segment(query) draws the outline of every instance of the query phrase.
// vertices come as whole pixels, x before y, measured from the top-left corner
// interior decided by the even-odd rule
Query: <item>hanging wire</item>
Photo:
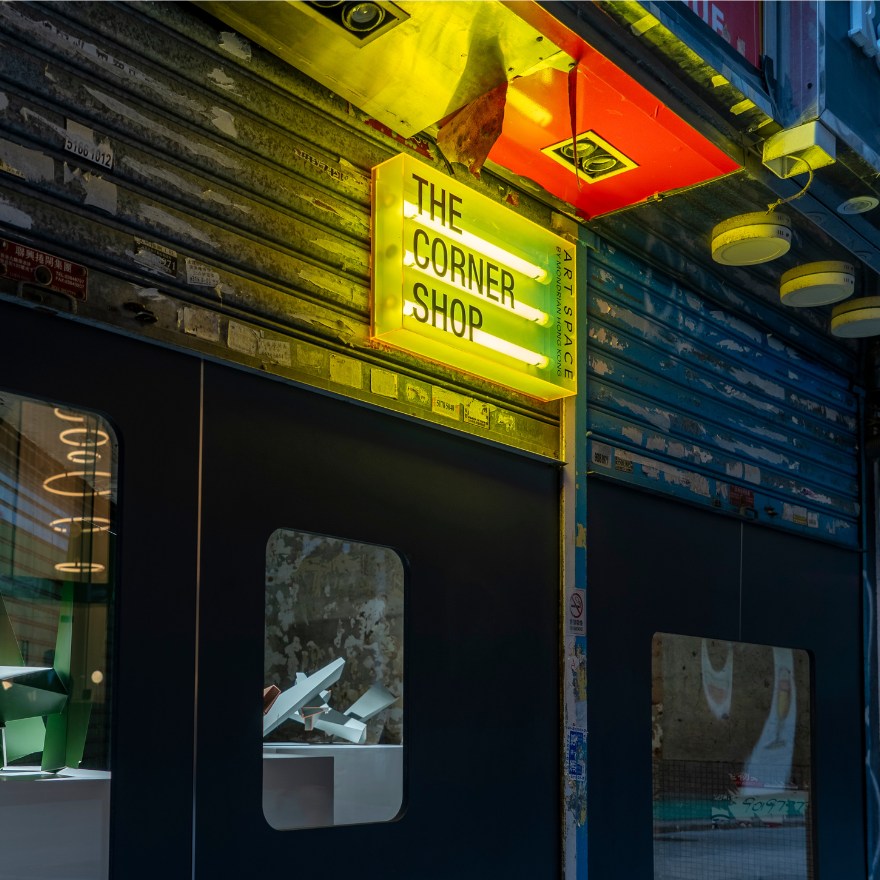
[[[814,174],[812,167],[806,160],[801,157],[793,157],[795,161],[800,162],[807,167],[808,176],[808,180],[801,190],[792,196],[785,198],[780,198],[775,202],[768,205],[768,213],[772,213],[777,207],[791,202],[804,196],[813,182]]]

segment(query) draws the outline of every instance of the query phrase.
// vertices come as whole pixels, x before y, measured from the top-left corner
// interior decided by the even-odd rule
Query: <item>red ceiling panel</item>
[[[488,158],[517,174],[535,180],[548,191],[576,208],[580,215],[589,218],[644,201],[655,194],[690,186],[731,172],[739,166],[608,59],[584,44],[576,76],[551,68],[510,82],[502,132]],[[583,162],[577,180],[571,156],[576,148]],[[571,105],[575,110],[576,147],[572,147]]]

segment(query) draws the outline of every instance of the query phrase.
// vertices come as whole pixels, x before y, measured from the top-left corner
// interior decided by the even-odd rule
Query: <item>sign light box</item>
[[[417,160],[400,155],[373,168],[372,309],[372,338],[547,401],[576,394],[577,375],[576,252],[573,244]]]

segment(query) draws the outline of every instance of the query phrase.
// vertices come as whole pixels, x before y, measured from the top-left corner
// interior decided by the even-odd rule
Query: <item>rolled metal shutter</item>
[[[42,254],[88,269],[87,297],[0,278],[0,293],[152,340],[244,366],[551,459],[559,459],[559,403],[544,404],[475,377],[377,345],[370,340],[370,168],[403,151],[434,163],[431,143],[422,138],[400,139],[338,96],[188,3],[131,4],[81,2],[65,4],[0,3],[0,238]],[[467,184],[546,227],[551,223],[552,210],[488,174]]]
[[[858,395],[850,382],[855,359],[849,351],[786,320],[784,315],[741,291],[708,294],[678,281],[630,253],[597,238],[588,266],[588,459],[591,472],[700,505],[850,547],[859,544]]]

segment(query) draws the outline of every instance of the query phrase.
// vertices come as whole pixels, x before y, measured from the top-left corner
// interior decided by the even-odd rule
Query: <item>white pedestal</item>
[[[367,746],[288,744],[273,743],[264,745],[263,760],[263,801],[264,815],[271,826],[280,830],[297,828],[382,822],[394,819],[401,809],[403,794],[403,746],[371,745]]]

